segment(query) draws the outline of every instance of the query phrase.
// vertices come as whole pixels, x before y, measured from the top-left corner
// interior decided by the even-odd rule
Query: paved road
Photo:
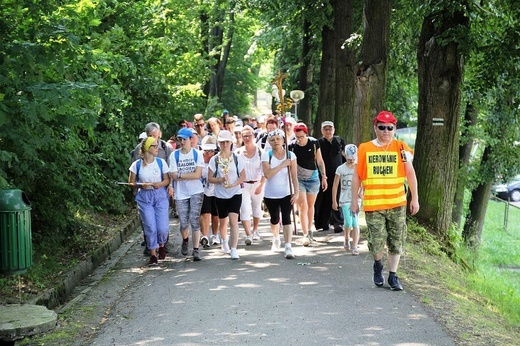
[[[407,290],[405,280],[403,292],[393,292],[387,288],[376,288],[371,281],[372,261],[363,242],[360,256],[355,257],[347,254],[342,247],[342,235],[317,233],[313,246],[305,248],[298,244],[300,237],[296,235],[293,247],[296,259],[286,260],[282,253],[270,252],[270,239],[267,220],[263,220],[261,231],[263,240],[246,247],[241,241],[239,245],[240,260],[232,260],[217,247],[202,252],[203,260],[197,263],[180,255],[177,220],[172,218],[171,237],[176,245],[173,252],[156,268],[147,268],[147,258],[143,257],[139,233],[117,253],[77,290],[77,297],[60,312],[71,314],[90,323],[89,331],[75,340],[78,345],[200,345],[204,344],[301,345],[323,344],[334,345],[454,345],[453,341]]]

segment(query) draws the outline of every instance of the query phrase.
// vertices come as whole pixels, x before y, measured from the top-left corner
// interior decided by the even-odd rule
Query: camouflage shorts
[[[369,250],[373,254],[377,254],[384,250],[385,244],[388,248],[388,252],[391,254],[400,254],[402,253],[407,234],[406,215],[406,206],[402,206],[396,208],[369,212],[365,212],[365,216],[367,225],[367,237]]]

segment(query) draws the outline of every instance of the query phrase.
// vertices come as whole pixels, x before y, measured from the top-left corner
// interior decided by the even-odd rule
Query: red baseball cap
[[[391,112],[387,111],[381,111],[376,117],[373,122],[373,124],[380,123],[391,123],[396,124],[397,122],[396,118],[394,116]]]

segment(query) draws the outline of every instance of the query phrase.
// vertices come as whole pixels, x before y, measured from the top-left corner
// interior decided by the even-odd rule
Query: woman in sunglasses
[[[150,250],[150,254],[149,265],[158,265],[157,251],[160,260],[165,259],[166,251],[164,244],[166,243],[169,231],[169,214],[168,216],[169,202],[166,188],[170,182],[168,165],[164,159],[156,158],[159,146],[157,138],[151,137],[147,137],[144,141],[141,147],[140,156],[141,158],[133,162],[129,169],[129,183],[134,189],[137,189],[135,196],[144,229],[147,248]]]

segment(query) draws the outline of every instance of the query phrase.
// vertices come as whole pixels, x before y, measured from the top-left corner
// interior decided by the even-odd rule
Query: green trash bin
[[[2,189],[0,192],[0,272],[4,274],[23,274],[32,264],[32,246],[30,202],[25,194],[21,190],[15,189]]]

